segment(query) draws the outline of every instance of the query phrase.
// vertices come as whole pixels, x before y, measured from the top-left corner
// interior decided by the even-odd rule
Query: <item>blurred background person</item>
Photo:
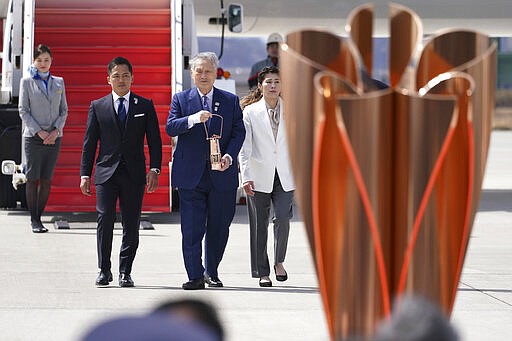
[[[243,118],[246,131],[246,137],[239,156],[240,160],[243,187],[247,195],[250,232],[251,266],[252,277],[259,278],[259,285],[263,287],[271,287],[272,283],[269,277],[270,271],[267,249],[268,229],[271,205],[274,212],[273,222],[274,230],[274,269],[277,281],[286,281],[288,276],[283,264],[287,250],[290,222],[292,215],[293,197],[295,187],[290,163],[282,101],[280,97],[281,87],[279,69],[273,65],[262,69],[258,76],[258,87],[242,100]]]
[[[283,43],[283,37],[278,33],[272,33],[268,36],[266,45],[267,57],[264,59],[257,62],[252,65],[250,73],[248,80],[249,88],[251,89],[255,88],[258,84],[258,74],[264,67],[269,66],[274,66],[278,67],[279,51],[279,45]]]
[[[33,233],[43,233],[48,231],[42,223],[41,218],[49,197],[54,170],[60,150],[63,130],[68,113],[64,82],[63,78],[49,74],[52,61],[52,54],[48,46],[41,44],[34,51],[33,63],[29,68],[30,76],[22,79],[20,83],[19,102],[19,111],[23,126],[23,133],[26,161],[26,199],[31,218],[31,227]]]

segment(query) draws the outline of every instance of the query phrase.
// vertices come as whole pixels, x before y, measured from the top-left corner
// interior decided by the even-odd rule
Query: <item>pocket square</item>
[[[134,117],[140,117],[145,115],[145,113],[141,113],[139,114],[135,114]]]

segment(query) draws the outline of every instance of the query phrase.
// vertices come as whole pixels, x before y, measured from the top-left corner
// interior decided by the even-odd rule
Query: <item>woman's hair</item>
[[[248,95],[242,98],[240,103],[242,110],[247,106],[258,101],[263,97],[263,93],[261,91],[259,86],[250,91]],[[267,74],[275,74],[279,75],[279,68],[275,66],[266,66],[259,72],[258,77],[258,85],[261,85]]]
[[[49,47],[48,46],[40,43],[34,51],[33,58],[34,60],[44,53],[48,53],[51,58],[52,58],[52,54]]]

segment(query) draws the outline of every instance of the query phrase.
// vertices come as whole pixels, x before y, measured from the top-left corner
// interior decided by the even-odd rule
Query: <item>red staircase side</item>
[[[113,57],[122,56],[132,61],[134,72],[134,81],[132,89],[136,94],[153,99],[159,120],[163,144],[163,155],[162,172],[159,178],[159,187],[155,193],[144,195],[143,211],[168,212],[170,208],[169,170],[168,165],[172,154],[171,139],[165,134],[165,125],[168,114],[171,97],[171,59],[170,0],[38,0],[36,4],[35,19],[35,44],[44,43],[51,47],[53,56],[52,74],[64,77],[69,111],[63,137],[61,150],[53,179],[51,193],[47,207],[47,212],[80,212],[95,211],[95,197],[87,197],[81,194],[79,187],[81,150],[90,100],[99,98],[109,93],[111,89],[107,82],[107,64]]]
[[[116,15],[112,15],[112,11],[101,8],[71,8],[67,9],[59,8],[44,8],[38,7],[37,16],[35,19],[35,25],[39,27],[91,27],[90,16],[94,15],[94,26],[99,27],[123,27],[127,26],[147,27],[170,27],[170,20],[169,9],[138,9],[136,12],[131,9],[116,9]]]
[[[150,65],[157,66],[165,65],[167,66],[171,65],[171,50],[170,46],[158,47],[138,47],[135,51],[132,47],[121,46],[117,47],[106,47],[96,48],[93,50],[95,63],[106,66],[109,63],[113,56],[120,55],[127,57],[135,68],[143,65],[150,66]],[[91,47],[73,46],[52,46],[51,50],[54,57],[52,68],[59,66],[79,66],[90,65],[91,61]]]
[[[88,28],[78,27],[80,28],[68,27],[64,31],[58,27],[41,27],[36,29],[36,35],[39,34],[44,37],[46,44],[50,46],[68,45],[71,46],[75,44],[79,41],[81,46],[89,46],[94,47],[105,46],[107,47],[115,45],[122,46],[129,46],[136,42],[138,46],[160,46],[166,44],[170,39],[170,28],[145,28],[117,27],[113,28],[93,27]]]
[[[92,84],[106,84],[107,80],[107,68],[105,63],[105,65],[53,66],[52,68],[52,72],[64,78],[66,82],[75,85],[82,85],[86,86]],[[148,84],[169,87],[171,76],[171,66],[142,66],[134,65],[133,70],[135,76],[133,86],[137,86],[137,84]],[[82,76],[87,73],[87,77]]]

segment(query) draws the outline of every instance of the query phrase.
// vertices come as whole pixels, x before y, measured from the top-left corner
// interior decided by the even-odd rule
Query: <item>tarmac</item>
[[[219,272],[225,287],[190,292],[181,289],[181,284],[187,280],[181,253],[181,237],[178,213],[144,213],[144,217],[152,222],[155,230],[141,230],[140,245],[132,273],[136,285],[133,289],[117,287],[117,271],[111,285],[104,288],[95,288],[94,281],[97,276],[95,214],[89,213],[77,214],[45,214],[43,221],[50,229],[49,233],[38,235],[31,233],[28,212],[20,210],[0,211],[0,272],[2,276],[0,303],[0,340],[79,340],[88,329],[100,322],[112,317],[146,313],[163,301],[189,297],[205,300],[217,307],[229,341],[262,340],[329,340],[315,272],[305,231],[297,209],[291,228],[288,251],[285,265],[289,275],[288,282],[277,282],[272,273],[273,288],[260,288],[250,274],[248,220],[245,206],[239,205],[231,229],[229,241]],[[493,131],[490,149],[479,209],[474,223],[457,296],[451,319],[463,341],[512,340],[512,131]],[[112,257],[113,269],[117,269],[121,234],[120,224],[116,224]],[[60,217],[67,219],[71,225],[69,230],[53,229],[52,222]]]

